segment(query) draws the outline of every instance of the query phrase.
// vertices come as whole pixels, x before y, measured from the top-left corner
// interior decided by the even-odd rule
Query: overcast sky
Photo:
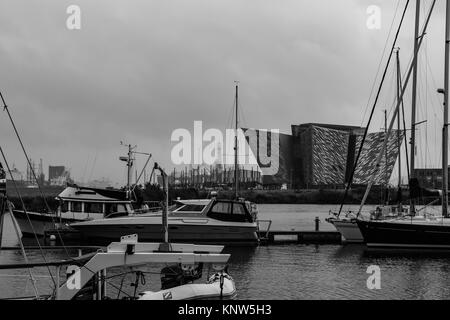
[[[365,125],[363,117],[374,79],[397,5],[398,9],[391,40],[406,1],[346,0],[167,0],[49,1],[3,0],[0,4],[0,87],[31,157],[36,160],[43,158],[46,176],[48,165],[67,165],[76,181],[105,177],[115,182],[125,182],[125,167],[117,158],[126,151],[119,141],[137,144],[140,151],[153,153],[154,159],[170,170],[171,132],[177,128],[193,129],[193,120],[202,120],[204,128],[224,129],[230,125],[230,114],[234,97],[234,80],[240,80],[240,99],[243,116],[241,126],[259,128],[275,128],[290,134],[290,125],[311,122],[357,125]],[[438,1],[421,55],[423,77],[419,85],[422,106],[418,120],[428,119],[428,134],[423,137],[430,144],[441,145],[435,139],[442,125],[440,98],[434,90],[443,86],[444,1]],[[11,162],[25,172],[25,161],[6,115],[3,111],[0,115],[0,142]],[[411,2],[400,39],[402,69],[404,73],[410,59],[413,33],[414,1]],[[73,3],[81,8],[81,30],[68,30],[66,8]],[[372,4],[381,8],[381,29],[367,29],[367,9]],[[390,87],[381,100],[389,110],[393,100],[394,87]],[[373,131],[381,129],[383,118],[381,105],[375,114]],[[432,156],[422,162],[432,166],[441,156],[432,148]],[[422,18],[431,1],[425,0]],[[138,166],[145,162],[145,158],[139,158]],[[393,68],[388,78],[394,80]]]

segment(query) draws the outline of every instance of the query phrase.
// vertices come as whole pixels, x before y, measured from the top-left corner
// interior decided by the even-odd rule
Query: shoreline
[[[300,189],[298,190],[243,190],[238,193],[243,198],[257,204],[303,204],[326,205],[337,205],[341,204],[345,189]],[[33,189],[21,188],[20,193],[28,211],[45,212],[46,207],[38,189]],[[190,188],[171,188],[169,192],[171,202],[178,198],[183,199],[203,199],[208,198],[210,194],[209,190]],[[139,195],[144,201],[162,201],[164,197],[163,193],[159,186],[152,185],[148,185],[142,190]],[[49,187],[45,186],[42,190],[51,209],[56,208],[58,202],[55,198],[65,187]],[[354,204],[356,205],[360,203],[365,191],[365,187],[356,187],[350,190],[346,198],[345,205]],[[370,193],[366,202],[367,205],[379,205],[383,203],[382,199],[383,191],[380,187],[375,187]],[[12,188],[8,188],[9,194],[9,198],[14,204],[16,209],[21,209],[22,207],[19,199]],[[234,191],[230,190],[217,191],[217,197],[222,198],[230,199],[234,198]],[[390,189],[389,194],[390,204],[396,203],[397,199],[397,189]],[[407,189],[402,192],[402,198],[405,203],[408,201]]]

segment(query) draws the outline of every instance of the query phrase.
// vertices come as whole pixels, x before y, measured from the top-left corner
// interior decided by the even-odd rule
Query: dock
[[[267,232],[259,232],[260,240],[262,244],[275,244],[288,243],[311,244],[341,244],[341,234],[336,231],[300,231],[296,230],[280,231],[275,231],[271,230]]]
[[[341,244],[341,234],[336,231],[315,231],[293,230],[271,230],[267,231],[259,231],[258,234],[261,245],[292,244]],[[61,238],[65,241],[69,241],[70,244],[76,243],[81,240],[79,233],[77,231],[68,229],[62,229],[58,230],[47,230],[44,237],[46,244],[52,239],[58,242]]]

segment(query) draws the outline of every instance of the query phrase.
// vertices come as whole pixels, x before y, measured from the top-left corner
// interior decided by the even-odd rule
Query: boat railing
[[[264,238],[267,238],[270,231],[271,226],[272,222],[272,220],[262,220],[258,219],[257,222],[258,234],[262,233],[260,232],[265,232]],[[267,223],[267,228],[264,230],[261,229],[261,222],[263,223]]]
[[[79,293],[83,293],[87,285],[92,281],[94,292],[98,300],[106,298],[106,293],[105,289],[107,280],[106,270],[115,267],[125,267],[132,268],[153,263],[160,264],[168,264],[179,263],[183,270],[202,263],[210,264],[215,271],[223,272],[226,268],[230,255],[222,253],[224,246],[185,244],[187,243],[170,243],[167,250],[167,243],[141,243],[137,241],[137,235],[121,237],[121,242],[113,242],[106,247],[90,247],[86,246],[80,247],[85,250],[89,249],[95,251],[76,257],[69,257],[60,260],[5,264],[0,265],[0,269],[25,269],[41,267],[56,267],[55,290],[51,295],[46,294],[35,296],[34,299],[45,299],[68,300],[75,298]],[[65,281],[59,277],[62,266],[75,267],[67,270]],[[16,297],[7,299],[33,299],[30,297]],[[47,246],[46,249],[53,249],[62,247]],[[75,245],[64,249],[76,249]],[[8,247],[12,250],[17,250],[17,247]]]

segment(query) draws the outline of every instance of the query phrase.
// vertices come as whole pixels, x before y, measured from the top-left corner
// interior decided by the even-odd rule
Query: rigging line
[[[381,67],[384,56],[389,40],[392,30],[392,28],[394,24],[395,18],[397,15],[398,7],[399,9],[400,0],[398,0],[393,19],[392,20],[388,34],[385,43],[380,59],[375,77],[373,80],[370,93],[368,98],[363,116],[361,122],[361,126],[360,124],[361,127],[363,123],[372,97],[373,91],[375,87],[376,81],[378,77]]]
[[[94,275],[98,274],[97,273],[85,265],[83,265],[78,261],[72,257],[69,256],[68,259],[72,261],[76,265],[80,267],[81,268],[83,268],[90,272]],[[110,282],[106,281],[106,279],[102,274],[101,279],[103,279],[104,280],[106,284],[108,284],[114,288],[120,290],[119,288]],[[62,283],[62,285],[66,285],[66,284],[69,279],[68,277],[65,282]],[[56,289],[55,288],[53,291],[53,297],[54,297],[56,293]],[[122,292],[125,293],[130,297],[132,296],[128,295],[126,292]],[[56,286],[54,287],[56,288]]]
[[[28,263],[28,258],[21,238],[20,237],[20,230],[15,219],[14,219],[12,206],[11,202],[7,201],[6,200],[6,204],[8,207],[9,213],[10,213],[13,225],[13,226],[18,237],[19,245],[21,249],[23,257],[24,257],[25,263]],[[27,268],[27,270],[29,274],[31,282],[32,283],[36,298],[38,299],[40,295],[39,294],[36,284],[36,281],[33,275],[31,268]]]
[[[428,59],[426,59],[426,64],[429,71],[429,73],[430,73],[434,88],[432,89],[435,91],[437,91],[438,87],[437,87],[435,79],[434,74],[430,65]],[[436,99],[438,99],[436,95],[432,95],[432,97],[435,97],[437,103],[435,106],[433,103],[434,107],[438,106],[439,112],[440,112],[443,107],[442,103],[441,103]]]
[[[84,181],[86,173],[87,168],[89,161],[89,157],[88,155],[85,166],[84,167],[82,178],[81,180],[84,185],[84,183],[86,181]]]
[[[436,1],[437,0],[433,0],[428,12],[427,17],[422,28],[420,35],[417,39],[419,39],[417,46],[414,51],[414,55],[413,62],[410,66],[405,80],[405,84],[403,85],[400,97],[402,99],[406,91],[407,85],[412,72],[414,64],[416,64],[417,59],[417,55],[422,44],[424,35],[425,35]],[[385,149],[386,149],[388,139],[392,129],[394,122],[394,118],[392,118],[390,122],[389,129],[387,133],[387,137],[388,138],[384,139],[381,151],[378,155],[374,165],[375,170],[379,165]],[[365,192],[358,211],[358,216],[359,216],[371,189],[374,183],[373,177],[372,180],[370,180]],[[398,109],[400,105],[400,99],[397,104],[396,109]]]
[[[25,205],[22,197],[18,189],[16,182],[14,178],[8,162],[1,146],[0,147],[0,152],[5,163],[5,165],[10,175],[15,190],[18,196],[22,206],[22,208],[26,216],[34,235],[41,254],[44,261],[45,262],[47,262],[45,255],[40,243],[30,219]],[[56,286],[56,283],[54,279],[49,266],[47,266],[47,269],[50,275],[55,286]]]
[[[136,188],[138,181],[140,181],[140,179],[145,170],[147,165],[150,160],[151,156],[152,157],[151,153],[148,157],[148,158],[139,175],[136,180],[136,184],[133,187],[131,191],[134,192],[135,187]],[[175,180],[175,175],[174,178]],[[145,186],[145,181],[144,184]]]
[[[243,128],[244,126],[247,127],[247,122],[243,111],[244,107],[242,103],[242,101],[239,105],[239,113],[241,117],[240,118],[240,123],[239,128]]]
[[[409,183],[410,176],[410,172],[408,152],[408,146],[406,132],[407,134],[406,126],[404,104],[404,99],[401,100],[401,104],[403,123],[404,139],[405,143],[406,163],[407,169],[407,173],[408,181]],[[398,80],[400,88],[402,85],[402,78],[401,73],[400,71]],[[399,63],[399,69],[401,69],[400,64],[400,60]]]
[[[9,109],[0,91],[0,97],[2,101],[3,105],[3,109],[6,110],[7,113],[14,130],[23,151],[25,155],[27,162],[30,167],[30,171],[31,171],[36,182],[40,193],[42,197],[43,198],[48,211],[51,213],[52,211],[45,198],[41,187],[34,170],[33,166],[32,166],[28,155],[23,144],[21,139],[14,122],[9,111]]]
[[[11,115],[8,107],[1,92],[0,93],[0,97],[2,101],[3,105],[3,109],[6,110],[7,113],[14,130],[22,149],[25,156],[28,164],[38,187],[39,192],[45,204],[50,215],[49,215],[51,219],[62,245],[65,249],[65,251],[68,257],[70,257],[69,252],[68,253],[66,246],[65,248],[64,242],[58,228],[56,228],[56,223],[52,213],[53,213],[44,195],[40,184],[33,167],[31,164],[30,159],[26,151],[17,129]]]
[[[227,128],[231,128],[233,127],[234,113],[235,106],[236,100],[234,95],[233,100],[233,101],[231,109],[229,109],[229,116],[227,118],[228,120],[226,124]]]
[[[90,180],[91,180],[94,169],[96,164],[98,153],[98,149],[97,149],[95,154],[93,163],[91,169],[90,174],[88,180],[88,184]]]
[[[428,70],[426,64],[424,64],[423,69],[424,67],[425,77],[425,107],[426,119],[428,119]],[[428,159],[428,155],[430,151],[429,149],[428,138],[429,133],[428,128],[428,122],[426,122],[425,125],[425,143],[427,147],[427,151],[425,154],[425,162],[427,165]],[[425,39],[424,55],[424,59],[428,61],[428,39]]]
[[[363,149],[364,142],[367,136],[369,128],[370,123],[372,119],[379,97],[389,65],[391,60],[399,33],[405,16],[405,14],[409,4],[409,0],[407,0],[394,40],[391,49],[385,69],[378,89],[372,109],[369,118],[368,123],[364,131],[364,135],[363,135],[353,167],[348,181],[345,190],[341,203],[339,211],[337,217],[340,215],[346,198],[353,181],[354,173],[356,171],[357,165]]]

